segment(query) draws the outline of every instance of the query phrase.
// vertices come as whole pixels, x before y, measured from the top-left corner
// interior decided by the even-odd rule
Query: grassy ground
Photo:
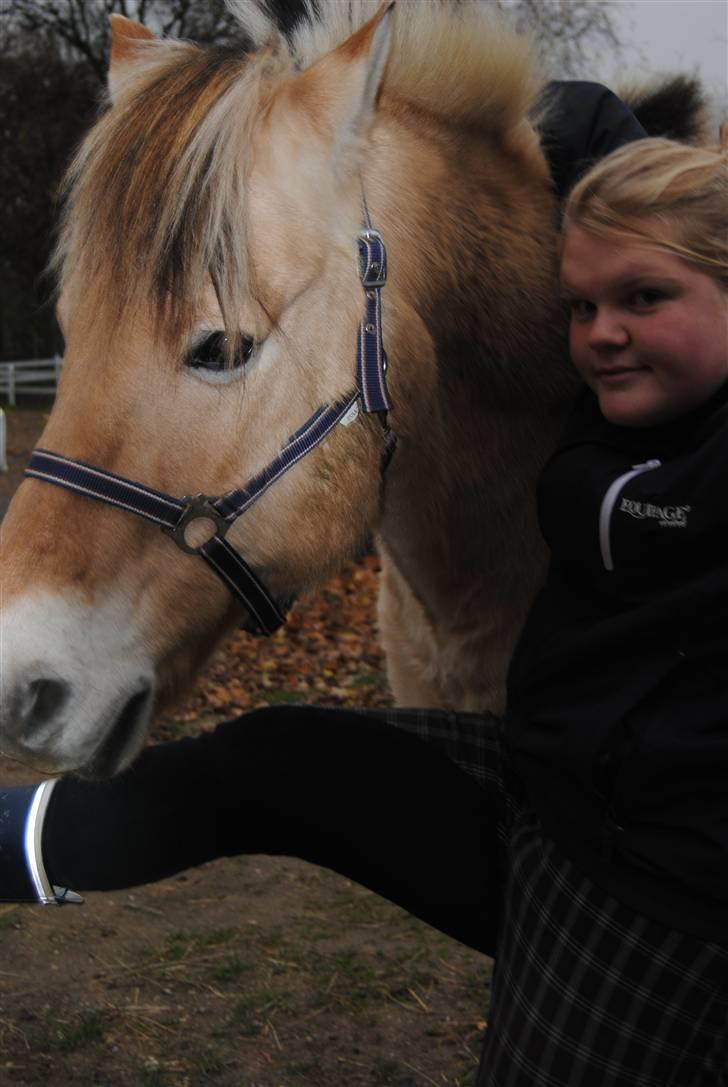
[[[295,861],[237,857],[130,894],[92,895],[84,907],[60,910],[7,906],[0,913],[2,1004],[0,1015],[0,1082],[11,1084],[101,1084],[146,1087],[217,1084],[221,1087],[340,1087],[344,1085],[473,1085],[488,984],[488,961],[440,935],[375,896],[333,874]]]

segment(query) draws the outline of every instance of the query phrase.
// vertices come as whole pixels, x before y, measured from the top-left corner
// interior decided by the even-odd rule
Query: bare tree
[[[117,13],[139,20],[165,36],[188,38],[202,42],[240,40],[240,31],[224,0],[14,0],[12,24],[27,32],[49,34],[64,46],[70,59],[82,57],[99,81],[105,80],[109,45],[108,14]],[[601,45],[615,49],[619,45],[614,19],[608,4],[585,0],[485,0],[511,17],[519,28],[526,29],[541,43],[544,54],[555,70],[568,75],[585,70],[591,52]],[[301,11],[302,0],[268,0],[268,6],[279,18],[282,25],[290,24]],[[429,3],[433,0],[411,0],[417,3]]]
[[[82,58],[99,81],[105,81],[110,40],[108,15],[117,13],[144,23],[165,36],[191,39],[204,42],[223,41],[240,37],[236,22],[222,0],[104,0],[13,0],[13,23],[21,32],[53,36],[71,58]]]
[[[0,204],[0,357],[9,359],[51,354],[60,347],[50,302],[53,286],[44,271],[53,237],[56,212],[54,197],[57,182],[80,133],[93,118],[100,89],[86,65],[61,58],[53,41],[34,40],[32,54],[18,52],[5,56],[0,67],[0,188],[4,196]]]
[[[531,34],[539,44],[548,69],[563,76],[589,76],[590,61],[597,50],[606,48],[616,52],[621,48],[614,17],[609,4],[592,0],[489,0],[492,4],[513,20],[518,28]]]

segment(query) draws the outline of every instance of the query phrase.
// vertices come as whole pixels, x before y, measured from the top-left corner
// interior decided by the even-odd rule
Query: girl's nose
[[[627,346],[630,340],[629,333],[621,314],[608,309],[599,309],[590,324],[589,329],[589,346],[596,351],[606,351],[619,349]]]

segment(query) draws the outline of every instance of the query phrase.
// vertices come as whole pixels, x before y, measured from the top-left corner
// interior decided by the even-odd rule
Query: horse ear
[[[117,96],[121,86],[134,67],[138,56],[140,43],[156,39],[156,35],[142,24],[118,14],[111,14],[109,18],[112,36],[108,83],[112,100]]]
[[[396,3],[392,0],[383,5],[374,17],[366,23],[338,47],[327,54],[293,80],[290,89],[296,103],[308,111],[316,124],[333,133],[336,168],[358,164],[358,150],[374,118],[377,99],[388,57],[392,33],[392,11]]]

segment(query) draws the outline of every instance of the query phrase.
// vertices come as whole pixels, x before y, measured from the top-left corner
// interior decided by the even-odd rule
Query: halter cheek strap
[[[381,290],[387,282],[387,264],[386,249],[378,232],[369,227],[360,233],[358,240],[360,278],[365,291],[365,319],[360,323],[357,354],[357,382],[359,395],[365,412],[386,412],[392,408],[386,384],[387,360],[383,345],[381,302]]]
[[[277,602],[236,549],[225,538],[230,526],[288,470],[325,440],[338,424],[352,422],[359,410],[381,416],[385,437],[383,467],[390,460],[395,439],[385,420],[391,405],[386,383],[386,357],[383,345],[380,289],[386,284],[386,252],[380,235],[368,226],[358,237],[359,272],[366,299],[365,312],[358,334],[356,389],[335,404],[320,407],[284,445],[279,454],[243,487],[217,497],[200,495],[178,498],[89,464],[46,450],[36,449],[24,474],[132,513],[160,525],[183,551],[200,556],[211,567],[250,616],[246,626],[250,633],[272,635],[283,623],[292,601]],[[211,533],[205,542],[196,546],[187,541],[190,523],[200,520],[208,522]]]

